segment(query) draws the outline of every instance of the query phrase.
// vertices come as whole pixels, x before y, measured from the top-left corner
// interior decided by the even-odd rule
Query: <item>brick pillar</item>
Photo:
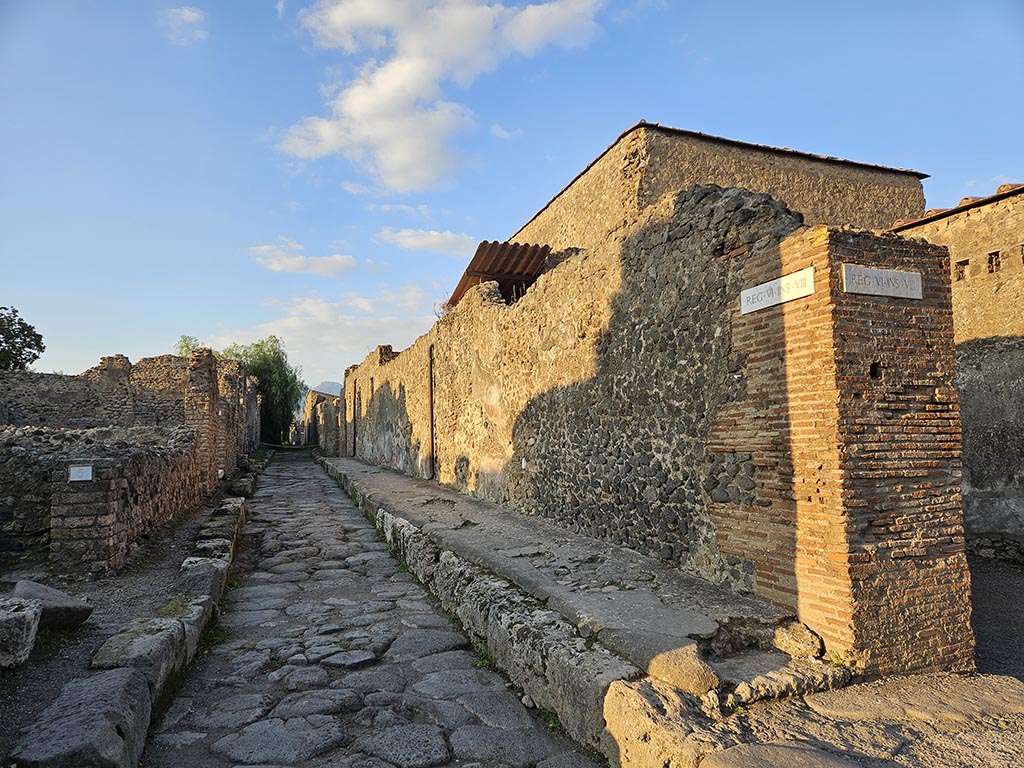
[[[720,410],[708,440],[710,461],[737,467],[735,487],[718,489],[709,508],[721,554],[751,566],[756,596],[795,610],[802,621],[823,637],[830,655],[862,671],[876,673],[937,669],[971,669],[973,664],[969,585],[960,508],[960,426],[953,379],[952,316],[944,249],[896,238],[817,227],[796,232],[773,249],[731,255],[746,287],[763,286],[775,278],[813,269],[812,294],[743,314],[737,301],[731,318],[732,365],[745,384],[744,396]],[[842,264],[920,274],[923,287],[921,300],[845,291]]]
[[[189,375],[184,398],[185,424],[196,430],[196,442],[197,468],[203,480],[203,493],[211,493],[217,483],[219,466],[218,451],[218,391],[216,361],[211,350],[204,348],[192,351],[187,369]]]

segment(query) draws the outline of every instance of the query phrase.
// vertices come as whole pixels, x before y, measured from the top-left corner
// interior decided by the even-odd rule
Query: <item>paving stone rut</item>
[[[481,668],[466,639],[429,601],[426,591],[393,559],[375,531],[332,480],[305,454],[280,456],[267,470],[249,508],[245,548],[235,565],[235,581],[220,621],[228,638],[192,665],[177,696],[149,739],[141,764],[147,768],[273,766],[380,768],[426,768],[430,766],[574,768],[597,765],[524,705],[497,673]]]

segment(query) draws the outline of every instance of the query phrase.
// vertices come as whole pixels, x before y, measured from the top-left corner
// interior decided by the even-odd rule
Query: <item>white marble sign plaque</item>
[[[814,293],[814,267],[808,267],[801,270],[741,291],[741,314],[746,314],[810,295]]]
[[[93,477],[93,467],[90,465],[73,465],[69,467],[68,477],[69,482],[84,481],[92,481]]]
[[[922,275],[916,272],[882,269],[844,263],[842,267],[843,285],[843,292],[915,299],[922,300]]]

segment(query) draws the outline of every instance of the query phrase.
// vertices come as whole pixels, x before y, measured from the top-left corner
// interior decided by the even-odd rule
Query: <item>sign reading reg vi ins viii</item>
[[[746,314],[810,295],[814,292],[814,267],[808,267],[801,270],[741,291],[740,297],[741,305],[741,314]]]
[[[843,292],[913,299],[922,299],[922,275],[916,272],[866,267],[861,265],[842,263]]]

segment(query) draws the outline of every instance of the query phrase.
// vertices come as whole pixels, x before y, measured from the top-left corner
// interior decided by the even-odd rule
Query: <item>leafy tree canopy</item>
[[[175,344],[173,350],[174,354],[181,357],[186,357],[190,356],[191,352],[203,346],[196,337],[187,335],[181,335]]]
[[[308,389],[301,379],[301,368],[289,365],[283,342],[277,337],[272,335],[250,344],[233,344],[214,354],[220,357],[240,360],[245,366],[247,373],[259,379],[259,391],[262,396],[261,417],[261,434],[265,442],[283,444],[286,440],[298,406]],[[187,356],[194,350],[202,346],[194,336],[181,335],[173,351],[180,356]]]
[[[33,326],[24,321],[15,307],[0,307],[0,370],[24,370],[46,350],[42,338]]]

